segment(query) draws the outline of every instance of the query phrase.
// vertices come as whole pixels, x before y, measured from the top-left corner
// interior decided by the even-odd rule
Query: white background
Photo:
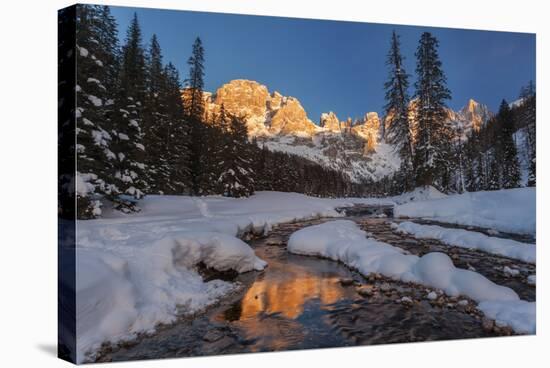
[[[0,367],[54,367],[70,365],[55,358],[56,326],[56,141],[57,9],[72,4],[68,1],[54,0],[34,1],[4,0],[0,12],[0,307]],[[374,1],[360,0],[309,1],[303,0],[171,0],[100,1],[96,3],[138,6],[344,20],[530,32],[537,32],[538,162],[538,258],[537,287],[538,332],[536,337],[521,337],[430,343],[422,343],[295,352],[121,363],[129,367],[218,367],[242,367],[253,366],[272,367],[317,366],[322,367],[352,365],[370,366],[389,365],[437,367],[492,366],[540,366],[548,363],[549,333],[547,271],[548,215],[544,213],[549,202],[544,188],[548,188],[548,147],[549,131],[548,110],[544,104],[548,102],[550,33],[544,0],[500,1],[465,0],[450,2],[443,1],[399,0]]]

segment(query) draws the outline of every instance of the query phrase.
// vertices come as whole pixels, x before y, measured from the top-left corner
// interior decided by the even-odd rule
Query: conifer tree
[[[118,88],[119,96],[117,100],[118,106],[118,114],[116,127],[113,131],[113,136],[117,149],[117,161],[115,175],[121,192],[140,200],[148,190],[145,168],[145,147],[143,143],[143,105],[146,99],[145,60],[141,37],[141,32],[136,13],[127,31],[126,42],[122,48],[121,65]],[[125,211],[137,209],[130,201],[119,199],[119,208]]]
[[[77,153],[77,181],[79,188],[77,192],[78,211],[76,215],[80,218],[91,218],[101,215],[102,197],[113,198],[119,194],[119,189],[112,176],[114,163],[116,159],[114,152],[111,131],[113,124],[113,108],[115,83],[117,71],[117,45],[116,24],[107,6],[81,5],[77,7],[76,47],[77,51],[77,109],[76,113]]]
[[[500,129],[498,149],[500,147],[502,154],[502,160],[501,179],[503,188],[514,188],[520,186],[521,176],[517,154],[517,149],[513,138],[514,130],[514,120],[508,104],[504,99],[500,106],[497,118],[499,122]]]
[[[522,114],[519,116],[525,125],[526,131],[526,141],[528,156],[528,162],[529,166],[528,171],[528,179],[527,186],[536,186],[536,94],[534,82],[530,81],[527,86],[522,89],[520,96],[523,102],[522,107]]]
[[[416,71],[418,80],[415,85],[418,104],[417,120],[418,124],[418,135],[414,157],[417,185],[435,185],[441,189],[445,190],[447,185],[448,168],[450,163],[451,135],[451,130],[446,120],[445,101],[451,97],[450,92],[446,86],[446,79],[438,53],[438,41],[430,32],[423,32],[416,52],[417,62]]]
[[[174,192],[170,184],[170,172],[168,152],[166,144],[166,132],[170,130],[170,122],[167,115],[167,90],[168,86],[162,62],[162,52],[155,33],[152,37],[147,55],[145,68],[146,84],[146,91],[145,102],[143,110],[143,142],[146,148],[147,178],[151,193],[161,193]]]
[[[169,187],[166,185],[164,191],[176,194],[182,194],[190,191],[190,156],[189,149],[190,145],[189,138],[189,122],[184,113],[183,103],[181,97],[181,84],[179,74],[176,68],[172,63],[168,63],[164,70],[166,111],[168,122],[167,126],[161,131],[164,141],[169,172]]]
[[[243,119],[235,116],[230,116],[230,133],[227,135],[230,139],[227,149],[225,150],[223,162],[223,169],[219,178],[219,182],[222,188],[223,195],[233,197],[248,197],[254,193],[254,175],[252,161],[250,144],[248,141],[248,134],[246,125]]]
[[[203,91],[204,85],[204,50],[201,39],[197,37],[192,48],[192,54],[188,61],[189,69],[189,76],[186,81],[188,94],[184,100],[184,110],[189,122],[190,128],[190,164],[191,192],[199,195],[201,179],[205,176],[204,169],[204,156],[207,130],[203,121],[204,113]]]
[[[403,191],[407,191],[412,189],[413,183],[407,179],[412,177],[413,171],[413,158],[412,141],[410,131],[408,115],[409,97],[407,91],[409,86],[408,77],[403,65],[403,58],[401,55],[399,37],[394,31],[392,34],[391,44],[386,63],[389,69],[388,79],[385,84],[385,101],[386,99],[385,111],[386,119],[384,119],[382,126],[382,138],[385,138],[385,127],[387,124],[387,138],[389,142],[393,144],[401,159],[401,165],[399,177],[403,184]]]

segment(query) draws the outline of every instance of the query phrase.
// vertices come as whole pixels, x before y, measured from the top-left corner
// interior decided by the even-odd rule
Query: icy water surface
[[[103,350],[97,361],[115,361],[139,359],[194,356],[333,347],[499,336],[512,334],[510,330],[496,327],[478,312],[473,301],[463,298],[450,298],[440,294],[434,301],[425,298],[429,290],[418,285],[396,282],[379,276],[363,277],[342,264],[328,260],[291,254],[286,251],[286,242],[292,233],[306,226],[332,220],[332,218],[280,225],[266,237],[248,241],[258,256],[268,262],[268,266],[263,272],[253,272],[237,276],[236,280],[244,284],[241,291],[227,298],[219,305],[194,318],[183,319],[173,325],[161,327],[154,335],[142,337],[132,344]],[[350,218],[367,230],[374,230],[371,234],[417,254],[423,245],[401,236],[391,233],[390,220],[362,216]],[[484,257],[478,253],[454,256],[455,263],[463,262],[460,257]],[[518,281],[514,288],[521,289],[528,286]],[[482,269],[488,262],[481,261],[475,264]],[[449,252],[449,248],[440,245],[439,251]],[[534,289],[524,294],[534,298]],[[499,278],[487,270],[486,274]]]

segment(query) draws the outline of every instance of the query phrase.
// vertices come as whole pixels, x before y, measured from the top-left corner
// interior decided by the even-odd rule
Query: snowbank
[[[536,303],[520,300],[518,301],[487,301],[479,303],[478,308],[488,317],[495,320],[497,325],[509,326],[517,332],[527,334],[536,334]]]
[[[433,219],[438,221],[469,226],[477,226],[495,229],[499,231],[530,234],[535,235],[536,229],[536,188],[517,188],[504,190],[466,193],[458,195],[451,195],[438,199],[405,203],[395,207],[394,213],[396,217],[417,217]]]
[[[416,188],[412,191],[397,196],[391,197],[392,201],[398,204],[402,204],[410,202],[422,201],[446,198],[447,195],[439,191],[432,186],[425,186]]]
[[[482,233],[460,229],[454,229],[433,225],[423,225],[410,222],[403,222],[398,224],[394,223],[391,226],[399,232],[411,234],[416,238],[425,239],[436,239],[446,244],[464,248],[480,250],[489,253],[519,260],[530,263],[536,263],[536,248],[535,244],[524,243],[512,240],[488,236]]]
[[[534,331],[535,317],[531,312],[531,307],[524,307],[517,294],[509,288],[497,285],[480,274],[472,271],[456,268],[449,257],[443,253],[433,252],[420,257],[406,254],[399,248],[368,238],[366,232],[362,231],[354,222],[345,220],[337,220],[305,228],[293,233],[288,242],[288,249],[291,253],[324,257],[340,261],[366,275],[373,273],[379,273],[397,280],[408,282],[413,282],[440,289],[450,296],[465,295],[479,302],[497,302],[493,304],[484,304],[487,311],[498,313],[498,320],[515,328],[520,325],[522,333],[525,326],[530,326]],[[523,307],[517,309],[518,304]]]
[[[249,246],[239,239],[229,235],[217,233],[200,233],[188,232],[177,236],[173,235],[136,249],[110,249],[78,247],[77,252],[77,304],[78,358],[80,362],[85,358],[84,353],[94,351],[105,341],[115,341],[132,338],[139,332],[152,331],[156,324],[174,322],[179,311],[190,313],[197,311],[214,302],[222,296],[235,289],[236,285],[218,280],[204,282],[193,267],[201,262],[211,268],[221,271],[232,269],[241,272],[263,269],[267,264],[257,257]]]
[[[114,342],[134,338],[137,333],[152,331],[158,323],[170,323],[180,315],[199,311],[235,289],[238,285],[217,280],[205,282],[195,270],[195,265],[201,262],[210,267],[221,271],[231,269],[241,272],[264,269],[265,262],[256,257],[252,249],[237,237],[248,231],[263,232],[280,223],[323,216],[340,216],[333,208],[350,204],[347,200],[319,199],[293,193],[260,192],[251,197],[239,199],[219,197],[149,196],[140,201],[141,212],[129,215],[107,209],[103,213],[103,219],[77,221],[77,349],[77,361],[82,362],[104,342]]]

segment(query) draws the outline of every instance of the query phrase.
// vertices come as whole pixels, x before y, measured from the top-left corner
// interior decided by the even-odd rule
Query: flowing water
[[[234,279],[243,285],[242,290],[226,298],[218,305],[193,318],[185,318],[174,324],[161,327],[153,335],[140,337],[134,343],[103,349],[97,361],[110,361],[288,350],[468,338],[509,335],[510,329],[495,327],[476,310],[474,302],[466,298],[454,298],[441,295],[435,300],[427,300],[426,295],[428,290],[422,286],[394,281],[375,275],[365,278],[342,264],[328,260],[290,254],[285,247],[290,235],[301,228],[334,219],[320,219],[280,225],[267,236],[249,241],[258,256],[269,263],[265,271],[236,275]],[[390,227],[391,220],[369,217],[355,210],[355,217],[350,217],[377,238],[417,254],[425,252],[429,245],[430,249],[455,254],[454,249],[432,242],[424,242],[393,233]],[[462,253],[458,251],[453,258],[455,264],[475,264],[486,276],[520,291],[534,300],[534,288],[525,284],[521,278],[512,283],[489,266],[496,260],[475,262],[471,259],[481,259],[487,255],[480,252]],[[379,211],[366,211],[380,217]],[[510,263],[510,259],[496,259]],[[400,301],[405,296],[410,299]]]

